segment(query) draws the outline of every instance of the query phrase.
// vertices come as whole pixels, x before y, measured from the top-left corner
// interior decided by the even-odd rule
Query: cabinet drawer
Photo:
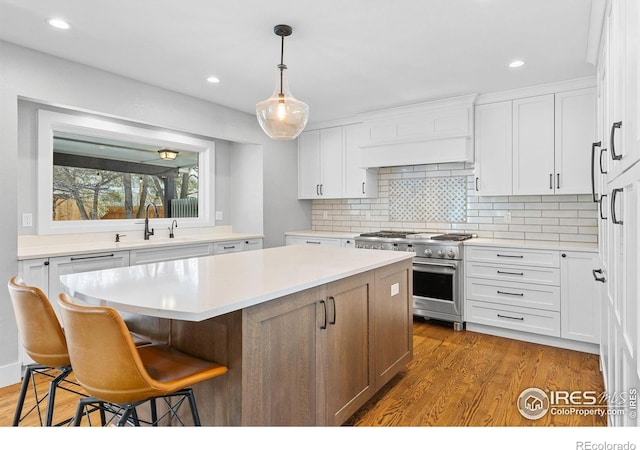
[[[341,239],[335,238],[316,237],[308,236],[286,236],[286,245],[324,245],[340,247],[341,245]]]
[[[160,262],[176,260],[188,258],[206,256],[210,255],[210,244],[206,244],[183,245],[172,247],[141,249],[131,250],[130,255],[130,265],[136,265]]]
[[[552,286],[523,283],[503,282],[497,282],[489,280],[474,278],[467,278],[466,285],[466,298],[476,300],[506,305],[527,307],[555,311],[560,311],[560,290],[559,286]]]
[[[524,265],[550,267],[559,267],[559,252],[552,250],[536,250],[513,248],[489,247],[478,247],[470,246],[465,249],[465,257],[467,261],[498,263],[505,263],[511,265]]]
[[[244,250],[244,241],[228,241],[226,242],[218,242],[213,244],[213,254],[215,255],[235,252],[239,252]]]
[[[485,264],[469,262],[466,267],[466,276],[471,277],[482,278],[495,280],[554,285],[559,286],[560,282],[560,270],[556,268],[533,267],[492,264]]]
[[[466,306],[467,306],[466,319],[469,322],[481,324],[551,336],[560,337],[560,313],[553,311],[536,310],[525,308],[521,308],[510,306],[505,306],[473,301],[467,301]]]

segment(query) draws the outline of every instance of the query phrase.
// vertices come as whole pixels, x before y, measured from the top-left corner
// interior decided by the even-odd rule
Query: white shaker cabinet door
[[[553,194],[555,186],[554,165],[554,94],[546,95],[514,100],[513,105],[513,195],[530,195]]]
[[[320,170],[320,134],[319,130],[314,130],[301,133],[298,139],[298,198],[303,199],[314,199],[320,197],[320,190],[321,179]]]
[[[476,106],[475,114],[475,171],[476,175],[474,188],[477,195],[487,196],[511,195],[513,187],[512,180],[512,101],[506,101]]]
[[[591,144],[596,141],[597,130],[596,119],[596,101],[594,88],[583,89],[559,93],[555,95],[555,194],[583,194],[591,192]]]

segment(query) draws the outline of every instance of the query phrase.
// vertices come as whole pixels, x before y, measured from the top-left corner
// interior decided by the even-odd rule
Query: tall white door
[[[333,127],[320,130],[321,166],[320,198],[342,198],[343,172],[343,150],[344,146],[343,137],[343,127]]]
[[[298,198],[303,199],[310,199],[319,198],[320,178],[320,132],[317,130],[302,132],[298,139]]]

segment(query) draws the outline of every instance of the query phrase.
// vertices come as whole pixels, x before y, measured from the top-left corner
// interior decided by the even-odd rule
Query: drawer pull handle
[[[518,296],[523,297],[524,295],[524,293],[514,293],[506,292],[498,290],[497,289],[497,293],[500,294],[505,295]]]
[[[86,260],[92,259],[107,258],[111,258],[115,256],[112,252],[111,254],[99,255],[94,256],[78,257],[71,257],[70,259],[71,261]]]
[[[234,249],[235,247],[235,245],[231,246],[223,246],[223,249]]]
[[[517,258],[521,259],[525,257],[522,255],[511,255],[497,254],[497,257],[513,258]]]
[[[517,317],[509,316],[498,314],[497,313],[497,317],[502,318],[514,320],[517,320],[524,321],[524,317]]]
[[[500,274],[514,275],[523,276],[524,274],[525,273],[519,272],[513,272],[503,271],[497,270],[497,273]]]
[[[315,244],[319,245],[322,243],[319,241],[311,241],[307,240],[306,243],[309,244]]]

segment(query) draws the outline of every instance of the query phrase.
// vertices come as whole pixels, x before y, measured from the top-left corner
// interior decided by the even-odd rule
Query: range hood
[[[363,123],[364,137],[360,145],[361,151],[361,168],[456,162],[473,162],[473,154],[474,106],[477,94],[373,112],[359,115]]]

